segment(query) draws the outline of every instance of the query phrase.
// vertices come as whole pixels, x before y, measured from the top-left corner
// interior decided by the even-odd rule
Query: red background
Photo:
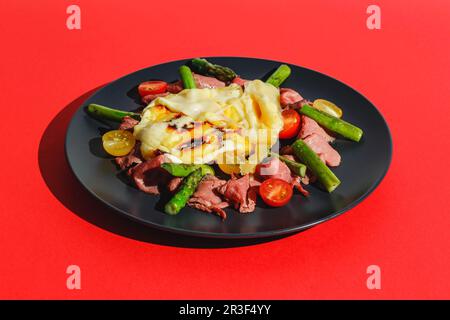
[[[0,298],[272,298],[279,299],[302,298],[450,298],[449,213],[448,202],[450,176],[446,161],[449,154],[449,107],[450,1],[436,1],[286,1],[171,1],[167,5],[157,1],[47,1],[0,1],[1,52],[1,142],[0,263]],[[270,242],[222,248],[215,241],[186,239],[145,228],[113,214],[88,196],[74,180],[62,155],[65,129],[72,113],[90,91],[118,77],[144,67],[182,58],[213,55],[248,56],[281,60],[311,68],[340,79],[365,95],[380,109],[390,125],[394,143],[393,163],[385,179],[370,197],[346,214],[305,232]],[[366,7],[374,2],[382,9],[382,29],[373,31],[366,29]],[[66,267],[71,264],[80,265],[82,273],[82,290],[66,289]],[[82,29],[70,31],[66,27],[66,7],[74,3],[81,7]],[[366,267],[372,264],[381,266],[382,290],[368,290],[366,286]]]

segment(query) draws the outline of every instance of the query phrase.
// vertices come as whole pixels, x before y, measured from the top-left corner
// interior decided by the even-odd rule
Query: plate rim
[[[130,75],[141,71],[150,68],[178,62],[182,63],[193,58],[188,58],[173,60],[158,64],[151,65],[128,73],[111,81],[104,84],[87,97],[74,112],[71,117],[69,125],[67,126],[64,145],[64,149],[65,157],[70,169],[82,187],[103,204],[131,220],[150,227],[179,234],[184,235],[206,238],[229,239],[242,239],[265,238],[296,233],[318,225],[335,218],[354,208],[371,195],[384,179],[389,171],[392,162],[393,154],[393,141],[390,128],[385,118],[375,105],[364,95],[352,87],[337,79],[324,73],[305,67],[296,64],[270,59],[241,56],[201,56],[206,59],[226,58],[258,60],[282,64],[286,64],[310,71],[331,79],[343,85],[370,103],[370,104],[378,114],[387,130],[389,146],[388,151],[388,159],[387,164],[383,172],[380,176],[365,193],[351,203],[332,214],[310,223],[304,224],[298,226],[267,231],[247,233],[225,233],[201,231],[184,229],[171,226],[165,226],[145,220],[130,214],[126,211],[118,208],[100,197],[87,186],[83,182],[77,174],[70,160],[68,152],[68,144],[69,134],[74,124],[74,117],[79,111],[85,107],[85,102],[87,101],[110,85],[117,82]]]

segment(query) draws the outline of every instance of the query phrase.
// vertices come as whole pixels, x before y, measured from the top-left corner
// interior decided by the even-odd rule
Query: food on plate
[[[300,123],[301,119],[300,116],[297,111],[296,111],[292,109],[286,109],[282,111],[283,125],[283,129],[280,131],[279,136],[280,139],[290,139],[296,136],[298,133],[300,129]]]
[[[324,112],[329,114],[334,117],[341,118],[343,114],[342,109],[341,109],[333,103],[327,100],[323,99],[317,99],[313,102],[312,106],[316,109]]]
[[[148,81],[141,83],[138,87],[138,91],[141,97],[144,97],[150,95],[155,95],[164,93],[168,90],[167,89],[168,84],[166,82],[162,81]]]
[[[180,210],[184,207],[190,198],[196,190],[203,176],[203,171],[199,168],[192,172],[183,180],[179,189],[175,194],[164,207],[164,211],[168,214],[173,215],[178,214]]]
[[[359,142],[364,132],[359,128],[343,120],[324,112],[311,107],[307,105],[303,105],[299,111],[299,112],[316,121],[318,124],[331,131],[339,134],[346,138],[354,141]]]
[[[87,105],[87,113],[97,118],[121,123],[117,129],[109,131],[102,136],[104,150],[114,157],[118,168],[127,173],[138,189],[153,195],[168,193],[171,199],[164,205],[164,212],[170,215],[176,215],[186,206],[215,214],[224,219],[228,216],[224,208],[231,207],[242,213],[254,212],[259,196],[267,206],[279,207],[291,202],[295,190],[307,197],[310,192],[303,187],[317,180],[326,191],[333,192],[341,182],[329,167],[340,166],[341,156],[332,146],[340,137],[359,142],[363,134],[361,129],[341,119],[343,111],[332,102],[319,98],[311,102],[292,88],[280,88],[291,72],[289,65],[281,65],[264,81],[257,79],[251,80],[243,78],[230,68],[212,63],[204,59],[194,59],[179,68],[179,80],[172,82],[157,80],[144,81],[136,88],[146,106],[139,112],[122,111],[97,104]]]
[[[283,125],[278,102],[279,94],[276,88],[259,80],[247,82],[244,89],[234,84],[225,87],[217,88],[190,89],[155,99],[144,109],[140,123],[134,127],[134,135],[141,143],[141,151],[144,158],[152,157],[155,152],[162,152],[169,153],[175,162],[191,164],[197,163],[235,163],[240,165],[240,173],[244,174],[253,172],[256,165],[267,155],[268,149],[275,144]],[[236,157],[235,161],[228,160]]]
[[[234,174],[240,174],[240,166],[237,164],[236,164],[218,163],[218,167],[219,167],[221,171],[229,175]]]
[[[292,187],[289,183],[284,180],[275,178],[271,178],[266,180],[261,184],[259,188],[259,192],[264,202],[270,206],[277,207],[283,206],[289,202],[292,197],[293,193]]]
[[[307,169],[305,165],[294,160],[289,158],[289,157],[276,154],[277,153],[273,153],[270,155],[277,157],[288,166],[292,173],[293,173],[299,176],[304,177],[306,173],[306,169]]]
[[[195,89],[197,86],[194,79],[193,75],[189,67],[184,65],[179,68],[179,72],[183,86],[184,89]]]
[[[131,132],[124,130],[113,130],[109,131],[102,136],[103,148],[110,154],[114,156],[124,156],[130,153],[134,147],[136,142],[135,138]]]
[[[214,170],[211,166],[207,165],[196,165],[182,164],[168,163],[164,163],[160,166],[167,171],[173,176],[178,177],[185,177],[197,169],[201,169],[203,175],[209,174],[213,175],[215,174]]]
[[[140,114],[132,112],[123,111],[114,109],[104,106],[97,104],[90,104],[87,108],[87,112],[93,116],[97,118],[120,122],[126,117],[130,117],[136,120],[140,120],[141,118]]]
[[[292,145],[294,153],[311,171],[317,178],[321,182],[328,192],[331,192],[335,190],[341,182],[317,154],[310,148],[306,142],[301,139],[299,139]]]
[[[231,69],[227,67],[222,66],[208,62],[206,59],[200,59],[196,58],[191,60],[190,64],[193,70],[198,73],[209,76],[214,77],[221,81],[225,82],[229,82],[237,77],[236,73]]]
[[[266,80],[266,83],[271,84],[276,87],[278,88],[290,75],[291,74],[291,70],[289,66],[283,64],[279,66],[277,70]]]

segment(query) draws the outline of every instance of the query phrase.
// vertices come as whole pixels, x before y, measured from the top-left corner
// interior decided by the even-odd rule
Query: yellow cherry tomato
[[[135,138],[131,132],[124,130],[113,130],[105,133],[102,137],[103,147],[108,154],[115,156],[122,156],[126,155],[131,151],[134,146],[136,141]]]
[[[341,109],[333,103],[329,101],[322,99],[316,99],[313,103],[313,107],[319,110],[338,118],[341,118],[343,113]]]
[[[239,174],[240,172],[240,168],[238,164],[231,164],[219,163],[218,165],[221,171],[222,171],[225,173],[230,175],[234,173],[235,174]]]

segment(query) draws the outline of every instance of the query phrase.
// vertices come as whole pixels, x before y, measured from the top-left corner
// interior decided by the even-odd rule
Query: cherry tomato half
[[[294,137],[298,134],[300,127],[301,120],[300,116],[297,111],[291,109],[287,109],[287,110],[282,111],[282,115],[284,126],[283,124],[283,129],[280,131],[279,136],[280,139],[289,139]]]
[[[313,107],[319,110],[338,118],[341,118],[343,113],[341,109],[333,103],[329,101],[322,99],[316,99],[313,103]]]
[[[162,81],[148,81],[141,83],[138,88],[139,93],[141,97],[144,97],[148,95],[158,94],[166,92],[168,84],[166,82]]]
[[[283,180],[275,178],[269,178],[262,183],[259,188],[259,192],[263,200],[266,204],[270,206],[277,207],[283,206],[289,202],[293,194],[293,189],[291,185],[287,182]]]
[[[107,132],[102,136],[103,146],[106,152],[111,155],[116,156],[123,156],[128,154],[133,148],[135,144],[135,138],[131,132],[124,130],[113,130]]]

